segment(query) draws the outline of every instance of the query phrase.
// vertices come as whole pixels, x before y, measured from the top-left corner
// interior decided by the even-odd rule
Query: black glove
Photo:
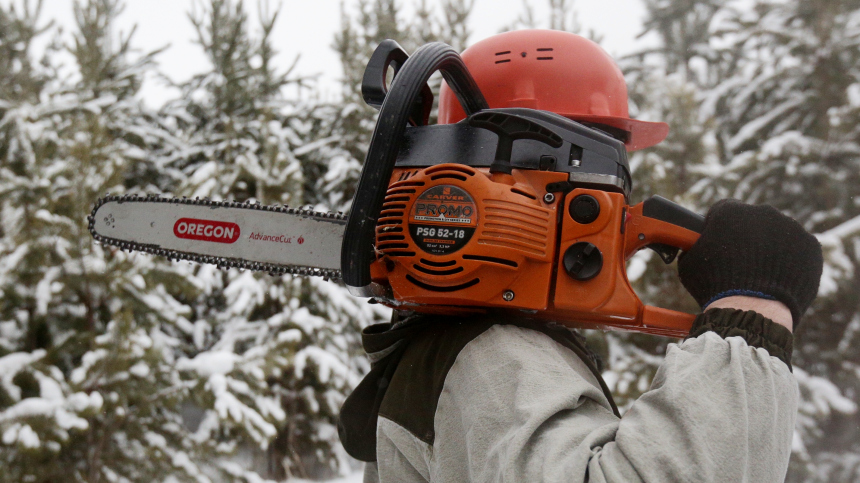
[[[691,249],[680,257],[678,267],[681,282],[703,308],[715,300],[734,295],[744,295],[780,301],[791,310],[794,328],[816,296],[823,267],[822,249],[816,238],[804,230],[800,224],[768,205],[753,206],[734,200],[723,200],[712,206],[706,217],[704,229],[700,238]]]

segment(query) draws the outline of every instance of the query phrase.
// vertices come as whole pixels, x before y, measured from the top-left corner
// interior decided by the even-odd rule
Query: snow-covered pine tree
[[[643,20],[643,43],[652,44],[618,60],[627,80],[632,118],[666,122],[670,127],[669,136],[659,145],[630,154],[630,161],[633,179],[632,203],[637,203],[653,195],[660,195],[704,214],[708,209],[686,193],[689,188],[709,172],[707,166],[717,162],[707,119],[700,115],[702,92],[715,75],[710,62],[714,55],[709,45],[711,32],[715,29],[726,1],[693,2],[688,0],[645,0],[646,16]],[[610,365],[606,377],[611,382],[618,404],[627,406],[648,388],[670,340],[665,338],[633,334],[608,333]],[[646,304],[694,313],[700,309],[680,283],[675,263],[667,264],[652,250],[642,250],[628,263],[628,274],[635,289]]]
[[[721,62],[722,80],[711,89],[705,102],[706,114],[716,119],[716,131],[725,167],[715,179],[702,180],[693,191],[708,203],[727,196],[753,203],[768,203],[800,221],[811,233],[817,233],[824,247],[826,264],[818,299],[795,337],[794,364],[802,395],[789,481],[844,482],[860,480],[860,414],[856,402],[860,387],[860,262],[860,204],[860,132],[856,129],[860,56],[860,4],[855,0],[814,1],[792,0],[784,2],[757,2],[753,9],[736,12],[723,26]]]
[[[181,318],[185,310],[159,287],[165,270],[149,259],[131,256],[95,245],[87,231],[87,216],[96,197],[107,191],[120,192],[140,182],[129,169],[165,137],[136,96],[152,56],[131,56],[130,36],[114,37],[111,27],[122,6],[116,0],[92,0],[74,4],[77,28],[67,49],[75,61],[72,78],[58,78],[48,59],[38,68],[30,56],[31,42],[38,26],[38,7],[20,12],[9,6],[0,16],[3,40],[4,81],[0,181],[3,226],[0,277],[3,352],[0,361],[0,417],[2,481],[152,481],[170,473],[180,480],[194,481],[196,445],[183,428],[178,407],[185,389],[172,365],[174,340],[159,329],[166,322]],[[174,286],[188,285],[173,275]]]
[[[521,29],[529,29],[544,28],[554,30],[566,31],[586,36],[599,44],[601,40],[599,35],[591,28],[586,34],[582,30],[582,26],[579,21],[574,0],[546,0],[546,5],[548,9],[548,15],[545,22],[536,17],[534,6],[530,0],[522,0],[522,11],[517,18],[502,28],[499,32]]]
[[[443,41],[461,51],[465,49],[470,34],[468,19],[474,4],[474,0],[443,0],[439,5],[442,15],[424,0],[414,3],[415,15],[410,21],[402,15],[403,4],[397,0],[357,0],[351,8],[343,7],[341,11],[341,31],[336,35],[333,47],[340,57],[343,72],[342,85],[342,100],[331,117],[333,121],[329,131],[337,140],[335,146],[351,156],[352,176],[341,181],[352,186],[356,184],[376,120],[376,111],[362,101],[360,85],[366,64],[377,45],[385,39],[394,39],[410,54],[420,46],[433,41]],[[435,122],[439,88],[441,84],[441,75],[435,74],[428,82],[434,94],[434,108],[429,120],[431,124]]]
[[[224,474],[237,481],[259,478],[325,477],[350,468],[337,437],[335,422],[342,401],[367,365],[357,356],[359,328],[386,314],[363,301],[349,296],[343,286],[323,280],[272,276],[234,270],[222,272],[209,265],[191,268],[189,279],[201,289],[198,297],[186,301],[194,308],[181,350],[187,355],[176,363],[193,387],[188,410],[199,438],[217,442],[217,449],[227,456],[217,462]],[[346,188],[337,181],[356,166],[333,142],[324,111],[309,101],[288,100],[284,90],[303,81],[276,67],[270,39],[279,11],[262,11],[258,30],[254,32],[242,1],[210,0],[191,14],[199,45],[212,67],[182,86],[182,97],[164,107],[163,113],[181,142],[166,146],[161,156],[181,181],[175,194],[215,199],[303,206],[310,204],[320,210],[342,207]]]

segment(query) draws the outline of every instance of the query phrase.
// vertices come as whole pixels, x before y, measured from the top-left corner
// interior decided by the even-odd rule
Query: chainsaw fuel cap
[[[565,252],[563,259],[563,264],[566,271],[572,278],[581,281],[586,281],[591,279],[598,275],[602,268],[603,263],[601,251],[594,244],[586,242],[578,242],[568,248]]]

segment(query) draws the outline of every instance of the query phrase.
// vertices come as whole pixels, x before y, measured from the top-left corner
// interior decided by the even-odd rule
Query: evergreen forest
[[[360,87],[364,66],[378,43],[391,37],[409,52],[428,42],[441,40],[461,51],[479,39],[471,35],[473,0],[346,0],[340,12],[340,29],[329,45],[339,56],[343,73],[338,96],[321,96],[315,80],[277,62],[272,36],[289,6],[237,0],[200,0],[188,16],[208,69],[176,85],[181,94],[159,106],[146,105],[139,91],[158,72],[158,52],[140,52],[133,34],[115,28],[125,6],[123,0],[74,0],[75,31],[62,35],[37,0],[0,2],[0,482],[243,482],[328,480],[353,475],[362,467],[340,447],[336,426],[340,405],[370,367],[360,346],[360,329],[390,319],[390,310],[349,295],[343,285],[318,278],[279,277],[130,253],[94,243],[86,224],[95,200],[107,193],[198,197],[348,212],[377,113],[363,102]],[[628,82],[631,117],[670,123],[670,136],[660,145],[630,154],[635,203],[657,193],[701,213],[724,197],[771,205],[801,222],[823,244],[825,267],[818,298],[796,333],[793,364],[801,395],[787,482],[860,482],[860,6],[860,0],[641,0],[647,9],[641,34],[657,41],[617,60]],[[671,340],[633,333],[586,331],[589,344],[603,359],[604,375],[623,413],[648,388]],[[676,268],[645,249],[628,263],[628,275],[645,303],[692,312],[700,310],[678,282]],[[499,29],[552,28],[601,39],[580,27],[572,0],[532,0],[548,2],[550,17],[540,19],[526,2],[518,19]],[[430,87],[438,93],[442,77],[433,77]]]

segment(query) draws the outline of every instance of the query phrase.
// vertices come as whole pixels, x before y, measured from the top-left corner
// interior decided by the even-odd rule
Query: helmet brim
[[[658,144],[667,137],[669,130],[668,124],[661,122],[652,122],[636,120],[622,117],[593,115],[573,114],[560,114],[575,121],[582,121],[606,125],[626,131],[631,134],[625,145],[628,151],[633,151],[646,148]]]

